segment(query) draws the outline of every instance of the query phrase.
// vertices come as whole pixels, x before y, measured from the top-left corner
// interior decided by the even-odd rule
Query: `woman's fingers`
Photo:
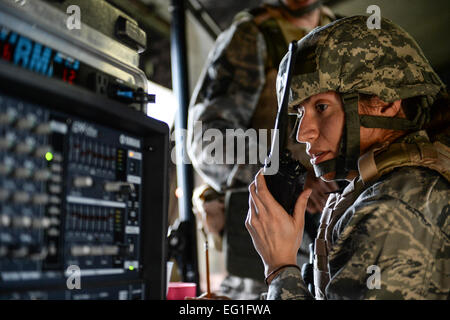
[[[249,186],[249,201],[248,199],[249,211],[252,207],[252,203],[253,205],[254,203],[252,195],[252,188],[254,188],[255,182],[252,182]]]
[[[246,220],[245,225],[251,237],[256,250],[262,259],[266,270],[272,270],[274,267],[285,264],[295,262],[298,249],[301,244],[304,222],[304,213],[311,191],[310,189],[305,190],[297,200],[294,212],[294,217],[288,215],[278,202],[274,199],[267,187],[265,182],[265,178],[260,171],[257,175],[254,182],[249,186],[249,208]]]
[[[249,187],[250,197],[249,197],[251,202],[252,201],[255,206],[256,212],[257,213],[259,214],[261,211],[265,211],[266,208],[264,204],[261,200],[258,194],[257,189],[256,182],[252,182]]]
[[[258,222],[259,217],[258,214],[258,210],[255,203],[253,196],[256,192],[254,190],[255,186],[253,182],[249,187],[250,192],[249,201],[249,208],[245,223],[245,225],[248,231],[252,234],[254,233],[254,227]]]
[[[262,170],[260,170],[257,174],[255,178],[255,182],[256,190],[257,194],[262,198],[266,198],[275,200],[268,189],[267,186]]]

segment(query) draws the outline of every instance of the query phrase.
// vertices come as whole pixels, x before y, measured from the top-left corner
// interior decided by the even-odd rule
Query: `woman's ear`
[[[401,105],[402,100],[400,99],[385,105],[381,107],[381,115],[383,116],[390,117],[394,117],[398,116],[401,117],[405,117]]]

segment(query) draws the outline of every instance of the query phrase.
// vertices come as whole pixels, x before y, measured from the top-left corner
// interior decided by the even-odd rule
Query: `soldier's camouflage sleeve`
[[[257,26],[248,18],[233,23],[230,28],[219,36],[212,51],[211,51],[190,103],[189,114],[187,147],[188,153],[196,170],[208,184],[218,191],[223,191],[228,187],[240,183],[248,185],[253,179],[260,166],[256,163],[252,165],[235,164],[238,154],[234,154],[232,164],[225,164],[225,153],[235,151],[226,149],[223,143],[223,164],[211,163],[204,161],[209,155],[210,159],[214,142],[216,147],[215,159],[220,151],[217,142],[210,138],[202,137],[205,130],[213,128],[219,130],[225,138],[226,129],[241,129],[245,132],[250,126],[250,122],[264,85],[265,77],[264,62],[266,58],[266,49],[262,34],[258,31]],[[258,143],[251,135],[246,139],[245,150],[246,155],[249,149],[255,150]]]
[[[270,284],[268,289],[267,300],[310,300],[314,298],[309,292],[300,272],[297,268],[291,267],[287,267],[277,274]]]
[[[366,190],[360,195],[354,205],[347,210],[333,230],[333,239],[338,238],[330,254],[330,272],[333,276],[326,290],[327,299],[448,299],[450,290],[450,228],[448,217],[450,210],[449,200],[450,196],[449,183],[435,171],[417,167],[404,167],[389,174]]]
[[[333,230],[333,238],[334,244],[329,257],[331,281],[326,288],[326,299],[448,299],[450,292],[450,228],[448,218],[450,210],[449,200],[450,196],[449,183],[437,173],[427,169],[406,167],[395,171],[363,192],[352,206],[341,217]],[[298,270],[294,268],[287,268],[276,277],[269,286],[268,299],[304,299],[311,298]]]

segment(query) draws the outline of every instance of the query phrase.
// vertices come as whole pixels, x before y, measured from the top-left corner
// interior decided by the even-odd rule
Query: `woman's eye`
[[[326,104],[318,104],[317,103],[316,108],[319,112],[324,112],[328,107],[328,105]]]

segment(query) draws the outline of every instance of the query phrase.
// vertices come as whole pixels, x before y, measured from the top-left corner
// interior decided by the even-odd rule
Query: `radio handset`
[[[299,196],[303,189],[306,172],[306,168],[298,161],[293,159],[290,151],[286,148],[286,144],[288,120],[288,113],[289,89],[292,76],[292,70],[295,64],[297,42],[295,40],[289,44],[289,51],[287,66],[285,85],[283,91],[282,100],[277,115],[275,125],[275,130],[272,141],[270,153],[265,161],[263,172],[267,186],[272,195],[280,204],[288,214],[293,215],[295,204]],[[279,166],[277,172],[272,172],[275,159],[278,158]]]

